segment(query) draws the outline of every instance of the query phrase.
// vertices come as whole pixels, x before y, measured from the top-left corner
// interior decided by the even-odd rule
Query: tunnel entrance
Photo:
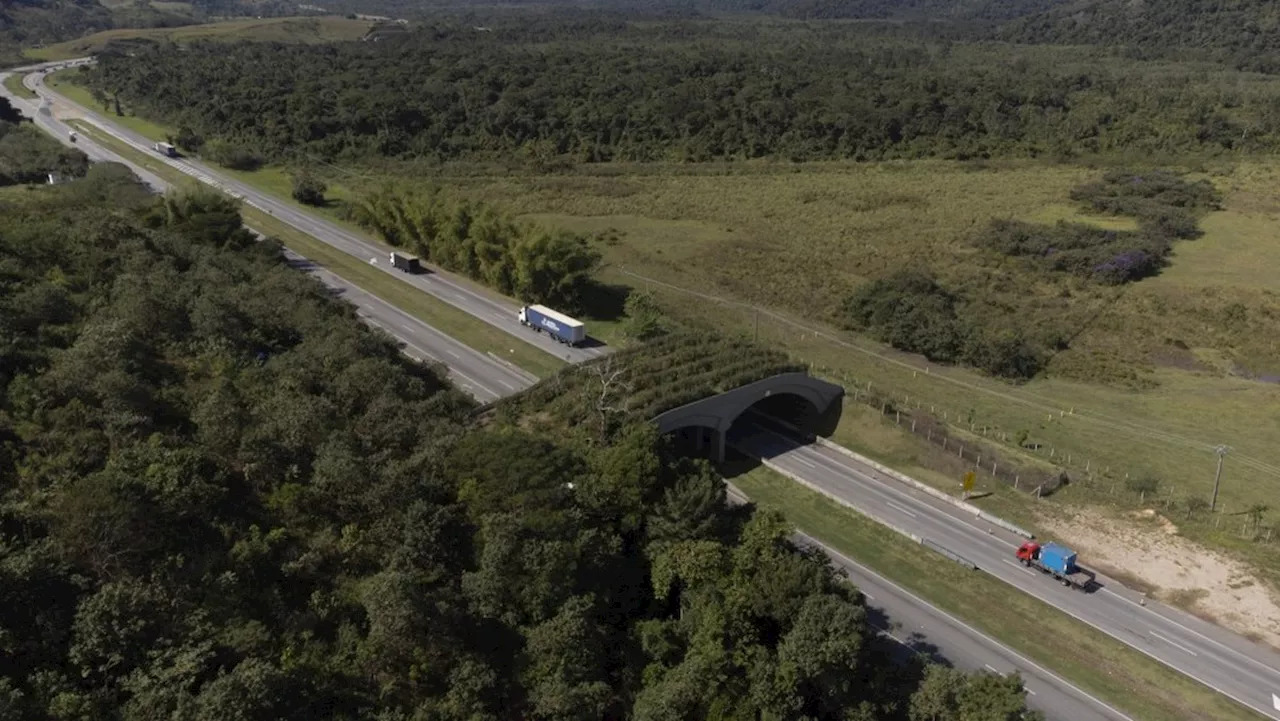
[[[801,429],[802,434],[829,435],[834,429],[842,410],[843,387],[811,377],[801,371],[777,375],[681,406],[665,412],[654,418],[660,432],[666,434],[680,433],[676,440],[682,445],[691,444],[690,451],[695,455],[705,455],[718,463],[724,461],[726,448],[735,431],[754,428],[762,418],[778,418]]]

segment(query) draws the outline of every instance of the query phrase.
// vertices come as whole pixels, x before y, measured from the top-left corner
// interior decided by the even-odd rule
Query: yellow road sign
[[[962,483],[963,490],[968,491],[972,490],[975,482],[976,475],[973,471],[969,471],[964,475]]]

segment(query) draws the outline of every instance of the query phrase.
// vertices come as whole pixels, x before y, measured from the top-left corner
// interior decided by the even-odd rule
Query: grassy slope
[[[374,23],[369,21],[348,19],[341,17],[293,17],[287,18],[243,19],[174,28],[128,29],[115,29],[101,32],[81,38],[26,51],[27,56],[35,60],[46,61],[76,58],[99,51],[111,40],[134,39],[166,40],[177,43],[186,42],[198,39],[235,41],[248,40],[268,42],[314,43],[360,39]]]
[[[1177,673],[1051,607],[985,575],[949,567],[949,561],[886,530],[882,526],[761,466],[732,481],[761,506],[780,509],[801,529],[837,550],[861,561],[896,582],[1066,678],[1097,697],[1143,721],[1168,721],[1212,718],[1221,721],[1262,718],[1204,686]]]
[[[337,250],[247,205],[242,210],[246,223],[269,235],[276,237],[294,251],[477,350],[494,354],[540,377],[548,376],[564,365],[559,359],[473,317],[458,309],[387,274],[369,267],[365,262]],[[197,181],[103,134],[90,124],[80,121],[70,122],[95,142],[180,187],[189,187]]]
[[[3,82],[6,89],[16,96],[24,98],[34,98],[38,97],[35,93],[26,87],[22,82],[22,76],[18,74],[12,74],[5,77]]]
[[[1274,334],[1246,325],[1234,332],[1220,320],[1234,302],[1262,327],[1280,317],[1280,306],[1266,284],[1280,273],[1280,258],[1269,251],[1280,206],[1270,198],[1280,166],[1270,158],[1242,162],[1214,180],[1227,192],[1227,210],[1206,219],[1206,237],[1178,245],[1171,268],[1160,276],[1129,288],[1109,307],[1103,306],[1074,344],[1104,375],[1113,364],[1128,367],[1135,353],[1149,363],[1137,376],[1153,388],[1142,390],[1050,376],[1017,388],[959,369],[936,368],[872,342],[841,336],[851,345],[840,345],[764,316],[760,339],[780,344],[839,380],[866,382],[937,409],[1013,435],[1024,429],[1056,462],[1069,457],[1073,469],[1105,469],[1117,479],[1154,473],[1177,498],[1210,493],[1215,459],[1206,446],[1226,441],[1234,448],[1236,462],[1228,461],[1221,498],[1231,510],[1272,501],[1280,492],[1280,472],[1249,465],[1244,456],[1280,466],[1274,443],[1280,386],[1224,373],[1224,347],[1264,368],[1277,357]],[[585,231],[617,228],[624,240],[606,249],[609,280],[645,288],[628,270],[722,297],[810,309],[819,316],[829,311],[844,291],[862,278],[906,262],[932,262],[947,267],[966,263],[965,230],[995,215],[1049,221],[1067,218],[1117,225],[1124,221],[1080,217],[1066,200],[1072,186],[1101,172],[1087,168],[1026,162],[987,168],[953,163],[923,162],[864,165],[742,166],[718,174],[714,168],[611,168],[559,177],[453,175],[449,180],[471,196],[506,203],[534,218]],[[734,330],[754,332],[755,314],[653,286],[673,313]],[[1188,535],[1243,552],[1280,579],[1280,558],[1266,548],[1188,529]],[[1185,342],[1189,349],[1181,352],[1163,339]]]

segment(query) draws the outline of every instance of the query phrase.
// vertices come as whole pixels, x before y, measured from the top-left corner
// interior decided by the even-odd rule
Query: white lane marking
[[[864,591],[862,591],[862,593],[866,600],[873,601],[875,600],[874,597]]]
[[[1273,693],[1272,696],[1273,700],[1273,704],[1276,710],[1280,710],[1280,696]]]
[[[993,673],[995,673],[999,675],[1003,675],[995,668],[989,664],[984,664],[984,667],[989,670]]]
[[[798,462],[810,468],[816,469],[818,467],[814,463],[804,458],[798,456],[794,459]]]
[[[510,390],[513,391],[517,390],[516,387],[502,379],[498,379],[498,383]]]
[[[1024,691],[1025,691],[1033,696],[1036,695],[1036,692],[1027,687],[1024,686]]]
[[[460,356],[455,352],[451,350],[446,349],[446,353],[456,359],[460,358]]]
[[[1164,641],[1176,647],[1193,656],[1199,656],[1196,652],[1179,643],[1172,640],[1159,633],[1154,630],[1150,630],[1151,635]]]
[[[1129,721],[1135,720],[1114,707],[1082,690],[1062,677],[994,639],[900,586],[853,559],[803,533],[797,535],[818,546],[830,557],[857,569],[880,584],[891,588],[901,595],[911,600],[919,607],[929,610],[935,615],[946,619],[992,647],[999,649],[1006,655],[1017,659],[1028,667],[1034,669],[1044,677],[1055,681],[1066,691],[1088,700],[1107,710],[1117,718]]]
[[[1275,669],[1260,661],[1248,655],[1242,653],[1214,639],[1184,625],[1176,620],[1157,612],[1153,606],[1145,606],[1105,587],[1100,591],[1115,597],[1135,606],[1151,612],[1162,620],[1173,625],[1218,647],[1229,653],[1251,662],[1256,666],[1269,673],[1274,673]]]
[[[1020,570],[1032,575],[1035,575],[1035,572],[1030,569],[1023,566],[1019,563],[1010,560],[1006,558],[1003,558],[1002,561],[1019,569]]]
[[[885,502],[890,507],[913,518],[918,518],[916,513],[893,501],[891,500]]]

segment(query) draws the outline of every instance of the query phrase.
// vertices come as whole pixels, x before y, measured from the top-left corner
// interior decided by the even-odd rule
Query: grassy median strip
[[[6,89],[16,96],[21,98],[34,99],[38,98],[37,94],[25,86],[22,81],[23,77],[21,74],[10,74],[5,77],[3,83]]]
[[[1071,682],[1092,695],[1142,721],[1186,721],[1210,718],[1222,721],[1259,721],[1262,717],[1206,687],[1048,605],[979,571],[969,571],[863,516],[764,467],[758,467],[731,480],[759,506],[780,510],[802,531],[867,566]]]
[[[252,207],[242,206],[242,213],[246,223],[268,236],[275,236],[287,247],[328,270],[478,351],[491,353],[539,377],[547,377],[564,366],[565,362],[398,279],[349,254],[338,250]],[[179,187],[191,187],[199,181],[109,136],[90,123],[82,121],[69,122],[96,143]]]

